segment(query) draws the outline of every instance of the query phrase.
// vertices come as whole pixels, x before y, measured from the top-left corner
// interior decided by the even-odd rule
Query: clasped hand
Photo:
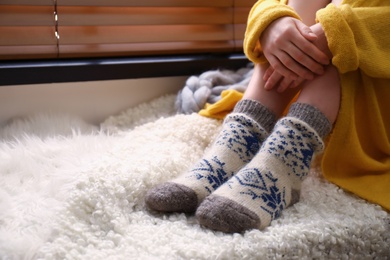
[[[324,73],[324,66],[329,64],[329,57],[313,43],[319,38],[311,29],[302,22],[297,19],[290,17],[282,17],[270,24],[260,37],[260,41],[264,54],[270,65],[263,78],[266,81],[265,88],[269,90],[277,86],[277,91],[282,92],[289,87],[297,86],[305,80],[312,80],[316,75],[320,75]],[[324,36],[322,41],[327,39]],[[325,45],[327,46],[327,41]]]

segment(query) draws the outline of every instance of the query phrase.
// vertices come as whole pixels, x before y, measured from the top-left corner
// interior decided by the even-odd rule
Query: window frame
[[[102,58],[68,59],[56,60],[48,60],[0,61],[0,86],[53,83],[93,81],[130,79],[160,77],[196,75],[208,70],[225,69],[230,69],[235,70],[246,66],[250,63],[243,53],[225,53],[221,54],[172,55],[166,56],[126,57]]]

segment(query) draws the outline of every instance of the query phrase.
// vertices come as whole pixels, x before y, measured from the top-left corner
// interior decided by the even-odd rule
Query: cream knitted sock
[[[153,188],[147,193],[145,201],[148,207],[154,210],[164,212],[186,212],[190,213],[195,211],[200,202],[217,188],[225,182],[247,163],[249,162],[258,151],[263,141],[268,135],[275,123],[276,118],[272,112],[258,102],[251,100],[241,100],[236,106],[233,112],[227,116],[223,124],[222,131],[212,146],[204,156],[191,170],[172,180],[157,186]]]
[[[197,210],[196,214],[200,224],[211,229],[230,233],[235,232],[242,232],[249,229],[258,228],[262,229],[268,226],[272,220],[278,218],[284,209],[299,200],[300,191],[302,182],[309,172],[312,159],[314,153],[323,150],[323,143],[321,138],[327,135],[331,129],[331,124],[321,112],[310,105],[296,103],[291,106],[288,116],[279,120],[270,136],[265,140],[258,154],[242,169],[233,177],[204,200]]]

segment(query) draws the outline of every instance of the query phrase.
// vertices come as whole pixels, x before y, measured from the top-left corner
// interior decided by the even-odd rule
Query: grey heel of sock
[[[171,182],[167,182],[153,188],[146,194],[145,201],[147,207],[151,209],[156,211],[169,213],[173,212],[194,213],[198,205],[198,199],[196,193],[191,189],[183,185]]]
[[[260,220],[258,216],[253,212],[245,207],[241,205],[236,202],[224,197],[213,195],[211,195],[204,200],[196,212],[196,216],[200,225],[213,230],[220,231],[227,233],[239,233],[243,231],[258,228],[260,225]]]

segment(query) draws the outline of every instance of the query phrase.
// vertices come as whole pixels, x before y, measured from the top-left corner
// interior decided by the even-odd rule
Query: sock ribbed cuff
[[[277,118],[273,112],[259,102],[255,100],[245,99],[241,99],[236,105],[233,111],[235,113],[242,113],[248,116],[254,120],[261,125],[264,129],[266,131],[269,133],[271,132],[276,122]]]
[[[330,132],[332,128],[332,125],[325,115],[321,111],[315,107],[311,105],[303,103],[293,103],[290,107],[289,111],[287,116],[295,117],[303,121],[312,127],[318,134],[322,139],[326,137]]]

